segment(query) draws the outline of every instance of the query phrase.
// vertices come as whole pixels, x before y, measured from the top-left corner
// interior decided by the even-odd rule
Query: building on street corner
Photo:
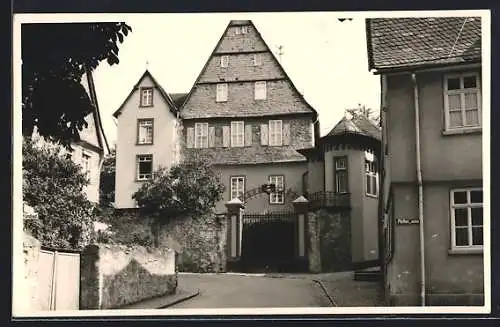
[[[387,298],[392,305],[484,305],[482,149],[481,19],[476,17],[433,17],[429,18],[388,18],[366,19],[366,26],[369,69],[380,75],[381,85],[382,156],[380,224],[383,228],[385,290]]]

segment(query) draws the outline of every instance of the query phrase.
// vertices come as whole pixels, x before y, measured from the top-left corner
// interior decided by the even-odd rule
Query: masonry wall
[[[122,306],[158,296],[175,293],[177,285],[177,277],[175,265],[175,252],[169,249],[148,249],[138,246],[132,247],[117,245],[91,245],[81,253],[81,296],[80,301],[81,309],[107,309],[118,308]]]
[[[25,292],[23,292],[24,301],[17,302],[16,305],[22,305],[22,308],[15,308],[16,311],[24,311],[28,313],[42,309],[42,305],[40,303],[38,295],[38,288],[39,284],[38,275],[38,261],[40,250],[40,242],[29,234],[25,232],[23,236],[24,271],[24,284]]]

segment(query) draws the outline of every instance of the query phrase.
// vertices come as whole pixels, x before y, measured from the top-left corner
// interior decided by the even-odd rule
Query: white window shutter
[[[215,145],[215,127],[211,126],[213,127],[209,127],[208,136],[208,147],[214,147]]]
[[[187,127],[187,138],[186,147],[189,148],[193,148],[194,146],[194,129],[193,127],[189,127],[188,129]]]
[[[290,124],[286,123],[287,124],[283,124],[283,145],[290,145],[291,141],[290,128]]]
[[[268,137],[269,139],[268,132],[268,125],[266,124],[261,124],[260,130],[261,134],[261,145],[268,145]]]
[[[228,126],[223,126],[223,147],[229,147],[230,143],[230,127]]]
[[[245,142],[245,146],[251,146],[252,142],[252,125],[248,124],[246,124],[245,127],[245,137],[244,135]]]

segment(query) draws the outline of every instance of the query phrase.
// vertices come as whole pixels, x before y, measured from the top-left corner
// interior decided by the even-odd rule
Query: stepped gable
[[[235,117],[260,117],[273,115],[294,114],[310,114],[317,115],[316,111],[312,108],[298,91],[251,20],[231,20],[227,26],[196,80],[184,103],[181,115],[183,119],[193,119]],[[268,97],[263,101],[254,101],[254,83],[258,81],[266,81]],[[217,83],[228,83],[228,102],[219,102],[215,101]],[[227,67],[221,67],[221,56],[227,56],[228,60]],[[241,27],[245,29],[242,35]],[[256,60],[259,64],[255,65]]]

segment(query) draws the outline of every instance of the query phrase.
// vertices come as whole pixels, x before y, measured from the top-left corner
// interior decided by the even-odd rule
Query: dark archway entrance
[[[240,269],[245,272],[296,272],[302,270],[301,266],[298,259],[298,232],[297,216],[295,212],[288,212],[244,213],[242,217],[242,225],[241,246]],[[278,191],[272,184],[265,184],[257,188],[247,191],[244,196],[245,200],[261,195],[267,194]],[[283,190],[286,201],[290,201],[296,199],[299,195],[290,190]]]

